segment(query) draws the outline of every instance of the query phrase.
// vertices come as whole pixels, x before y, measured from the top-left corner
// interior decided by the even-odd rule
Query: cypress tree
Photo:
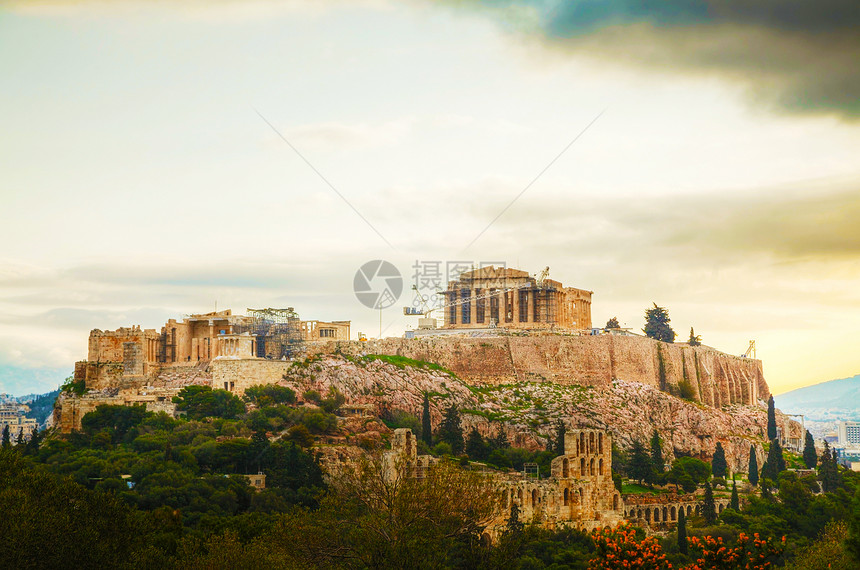
[[[654,471],[659,474],[665,473],[665,463],[663,458],[661,440],[655,427],[650,441],[651,451],[651,461]]]
[[[731,498],[730,503],[730,507],[736,511],[740,512],[739,503],[739,498],[736,486],[736,481],[733,481],[733,486]]]
[[[704,485],[704,496],[702,506],[703,516],[708,525],[712,525],[716,522],[717,516],[715,503],[712,489],[709,481],[706,481]]]
[[[9,424],[6,424],[2,431],[2,448],[7,448],[11,446],[11,440]]]
[[[23,433],[23,428],[19,428],[16,438],[16,446],[18,446],[18,449],[21,450],[23,449],[24,440]]]
[[[813,469],[817,466],[818,460],[817,453],[815,449],[814,440],[810,432],[807,429],[805,436],[805,441],[803,455],[804,463],[808,469]]]
[[[439,440],[446,442],[450,445],[454,454],[458,455],[463,452],[464,444],[463,432],[460,419],[459,412],[455,404],[453,404],[445,410],[442,421],[439,427],[438,434]]]
[[[512,502],[510,512],[509,518],[507,522],[507,526],[506,531],[512,534],[518,534],[522,532],[524,528],[523,523],[519,519],[519,508],[516,502]]]
[[[639,440],[634,440],[633,444],[629,453],[628,476],[640,482],[644,482],[651,483],[653,479],[654,471],[651,459],[644,446]]]
[[[479,432],[473,427],[469,433],[466,443],[465,449],[468,456],[474,460],[482,460],[487,458],[487,445]]]
[[[785,470],[786,466],[781,447],[778,441],[774,439],[771,443],[765,463],[762,469],[762,478],[767,478],[776,483],[781,472]]]
[[[564,440],[566,431],[566,426],[562,420],[558,420],[557,425],[556,433],[555,446],[553,450],[557,456],[564,455],[565,451],[565,444]]]
[[[26,445],[26,453],[29,454],[34,455],[38,454],[40,443],[41,436],[40,435],[37,427],[33,427],[30,438]]]
[[[685,508],[682,506],[679,510],[677,533],[678,537],[678,546],[680,552],[686,555],[688,552],[688,546],[686,526],[686,519]]]
[[[819,477],[821,481],[821,487],[824,492],[834,492],[839,486],[840,479],[838,469],[835,452],[831,451],[829,444],[825,441],[825,449],[821,457],[821,464],[819,470]]]
[[[429,396],[425,391],[423,402],[422,421],[422,432],[421,436],[423,441],[428,445],[428,447],[432,446],[432,428],[430,415]]]
[[[500,423],[498,429],[496,436],[491,440],[490,445],[492,449],[497,449],[501,450],[509,448],[510,446],[507,436],[507,434],[502,423]]]
[[[727,464],[724,450],[720,442],[717,442],[716,449],[713,455],[711,465],[712,473],[714,477],[725,477],[727,472]]]
[[[773,396],[771,395],[768,400],[767,419],[767,432],[769,440],[775,440],[777,437],[777,431],[775,415],[775,410]]]
[[[748,481],[754,486],[758,485],[759,477],[758,465],[756,456],[755,447],[751,445],[749,459]]]

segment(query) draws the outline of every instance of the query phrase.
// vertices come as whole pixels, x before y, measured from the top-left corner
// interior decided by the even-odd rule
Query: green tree
[[[759,477],[759,472],[756,454],[755,447],[751,445],[750,449],[749,458],[748,479],[750,483],[754,486],[758,485]]]
[[[651,464],[656,474],[663,474],[665,471],[665,464],[662,451],[662,442],[657,430],[654,428],[650,442],[651,452]]]
[[[726,477],[727,473],[727,464],[724,450],[720,442],[717,442],[715,451],[712,458],[711,466],[712,473],[714,477]]]
[[[690,332],[690,336],[688,342],[689,346],[700,346],[701,344],[701,336],[699,335],[695,335],[693,327],[691,327]]]
[[[104,430],[109,434],[114,443],[120,442],[133,428],[137,426],[146,418],[154,414],[146,411],[145,405],[126,406],[122,405],[98,405],[95,410],[84,415],[81,421],[82,430],[91,436]]]
[[[628,451],[629,459],[627,469],[629,477],[637,481],[641,484],[643,481],[649,483],[653,483],[654,472],[651,457],[647,452],[643,443],[638,440],[634,440],[630,450]]]
[[[846,544],[847,549],[858,563],[860,563],[860,487],[858,487],[853,498],[850,517],[848,523],[848,538]]]
[[[477,460],[485,460],[489,454],[489,447],[484,440],[480,433],[473,427],[470,431],[465,446],[465,450],[470,459]]]
[[[673,342],[675,338],[676,334],[669,324],[670,320],[666,309],[658,306],[654,303],[652,308],[646,310],[645,315],[646,323],[643,332],[650,338],[665,342]]]
[[[768,400],[767,417],[767,434],[769,440],[775,440],[777,437],[777,429],[775,415],[775,409],[774,400],[772,395],[770,395]]]
[[[786,464],[783,455],[782,448],[777,440],[773,439],[771,442],[767,457],[762,469],[761,477],[769,479],[775,483],[779,478],[779,474],[786,469]]]
[[[611,317],[607,322],[605,326],[605,330],[615,329],[619,329],[621,328],[618,320],[617,317]]]
[[[37,455],[39,450],[41,437],[37,426],[33,426],[30,437],[26,444],[25,449],[25,453],[29,455]]]
[[[506,532],[512,534],[521,534],[525,525],[519,520],[519,508],[516,502],[512,502],[511,505],[509,517],[506,526]]]
[[[11,438],[9,424],[5,424],[2,433],[2,448],[5,449],[11,447]]]
[[[730,502],[730,507],[736,511],[740,512],[739,496],[738,495],[736,481],[733,481],[733,485],[731,497]]]
[[[825,449],[821,457],[821,464],[819,468],[819,477],[821,481],[821,487],[824,492],[834,492],[840,485],[840,479],[836,457],[836,453],[831,450],[828,442],[825,442]]]
[[[678,457],[672,464],[671,470],[667,475],[667,481],[676,485],[680,485],[686,493],[691,493],[710,476],[711,468],[706,462],[692,457]]]
[[[503,450],[508,449],[510,445],[504,425],[500,422],[495,438],[494,436],[490,442],[490,446],[492,450]]]
[[[439,440],[448,443],[451,447],[452,451],[455,455],[459,455],[464,450],[464,442],[463,433],[459,411],[454,403],[445,410],[439,427],[438,434]]]
[[[292,404],[296,402],[296,393],[292,389],[274,384],[269,384],[265,385],[256,385],[246,388],[243,397],[246,402],[250,402],[260,407],[264,407],[285,404]]]
[[[805,441],[803,453],[803,459],[805,464],[808,469],[813,469],[817,466],[818,458],[815,448],[814,440],[810,432],[806,429],[805,437]]]
[[[686,519],[685,508],[679,508],[677,527],[677,536],[679,551],[686,555],[688,552],[688,547],[686,523]]]
[[[432,447],[433,443],[432,426],[430,412],[429,395],[425,392],[424,394],[422,412],[422,430],[421,437],[428,447]]]
[[[193,385],[184,387],[177,396],[173,396],[173,402],[177,404],[177,410],[185,412],[190,419],[202,419],[208,417],[214,417],[226,419],[233,419],[245,412],[245,406],[241,399],[228,391],[219,389],[214,390],[208,386]]]
[[[712,525],[715,524],[717,517],[716,506],[710,482],[706,481],[704,485],[704,495],[702,505],[702,513],[704,518],[708,525]]]

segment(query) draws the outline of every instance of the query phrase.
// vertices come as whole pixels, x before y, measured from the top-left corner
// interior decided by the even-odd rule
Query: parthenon
[[[565,287],[558,281],[532,276],[528,272],[511,268],[498,268],[490,266],[461,273],[459,280],[449,282],[448,290],[444,292],[445,302],[445,329],[499,327],[521,329],[547,329],[582,330],[591,328],[591,303],[593,292],[571,287]]]

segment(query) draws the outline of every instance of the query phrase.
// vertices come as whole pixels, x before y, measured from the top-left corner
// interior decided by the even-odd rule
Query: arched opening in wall
[[[578,496],[579,504],[582,505],[583,503],[583,492],[582,488],[579,488],[578,491]]]
[[[537,490],[538,489],[534,489],[533,488],[531,497],[532,503],[533,506],[538,504],[539,502],[539,494]]]
[[[725,508],[724,504],[719,504],[719,511],[720,513],[723,512],[724,508]]]
[[[645,521],[650,523],[651,517],[651,513],[650,509],[645,509]]]
[[[668,509],[667,507],[663,507],[662,514],[662,519],[665,523],[668,519]]]
[[[585,446],[585,436],[584,432],[580,432],[579,443],[579,454],[584,454],[586,453]]]
[[[603,475],[604,473],[603,460],[601,457],[599,460],[598,467],[598,471],[599,475]]]
[[[588,451],[590,454],[595,452],[595,436],[593,432],[592,431],[589,435],[589,447]]]
[[[603,452],[603,433],[599,433],[598,436],[598,451],[601,455]]]
[[[660,520],[660,511],[659,507],[654,509],[654,516],[653,514],[654,519],[653,519],[655,523],[659,522]]]
[[[695,508],[695,514],[698,515],[700,514],[700,509],[699,505],[696,505]]]
[[[595,461],[593,457],[590,461],[589,472],[591,476],[595,475]]]
[[[642,518],[642,511],[640,508],[638,511],[637,509],[637,515],[636,513],[637,518]]]
[[[492,542],[490,536],[487,532],[484,532],[481,537],[481,542],[483,547],[488,547],[490,546]]]
[[[569,478],[569,459],[565,457],[563,460],[562,467],[562,477],[565,478]]]
[[[518,503],[520,505],[524,504],[523,503],[523,491],[522,489],[518,489],[517,493]]]
[[[615,494],[613,497],[613,510],[619,510],[619,495]]]
[[[565,487],[563,494],[563,502],[564,506],[568,506],[570,501],[570,496],[569,489]]]
[[[688,505],[686,508],[686,515],[689,517],[692,513],[692,507]]]
[[[581,457],[580,462],[580,476],[585,476],[586,474],[586,466],[585,459]]]
[[[676,520],[676,507],[674,506],[672,506],[670,510],[670,512],[671,520],[674,521]]]
[[[412,450],[413,440],[412,442],[413,435],[411,431],[410,431],[406,433],[406,452],[407,456],[411,456],[412,454]]]

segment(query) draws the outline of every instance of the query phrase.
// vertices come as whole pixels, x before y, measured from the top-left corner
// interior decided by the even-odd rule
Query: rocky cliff
[[[646,442],[656,427],[664,442],[664,454],[669,461],[678,453],[690,454],[709,460],[719,440],[723,445],[730,468],[746,471],[751,444],[756,448],[760,465],[764,458],[762,443],[766,441],[766,409],[759,405],[732,404],[719,409],[699,403],[687,401],[662,391],[656,386],[634,381],[615,380],[599,387],[569,383],[544,382],[497,384],[477,386],[445,371],[403,359],[391,359],[392,364],[371,355],[363,358],[328,355],[314,358],[289,368],[280,383],[291,387],[299,393],[312,389],[325,393],[331,386],[339,389],[353,405],[369,404],[379,413],[400,409],[420,417],[423,393],[431,394],[431,414],[434,426],[439,424],[443,410],[454,403],[461,409],[465,429],[475,428],[484,435],[493,435],[500,429],[505,430],[512,444],[533,449],[542,448],[553,434],[558,419],[576,427],[593,427],[609,429],[620,447],[627,448],[635,438]],[[784,431],[799,437],[799,425],[779,415]]]
[[[574,336],[548,334],[481,337],[455,336],[408,339],[392,338],[367,342],[314,343],[307,348],[310,352],[356,356],[367,353],[404,356],[412,359],[436,363],[449,370],[468,383],[476,385],[494,385],[521,382],[550,382],[562,385],[573,385],[609,388],[616,379],[654,386],[664,391],[677,394],[684,383],[688,385],[697,401],[709,406],[718,407],[730,404],[753,404],[770,395],[760,361],[726,354],[708,347],[693,347],[683,344],[669,344],[638,336]]]

